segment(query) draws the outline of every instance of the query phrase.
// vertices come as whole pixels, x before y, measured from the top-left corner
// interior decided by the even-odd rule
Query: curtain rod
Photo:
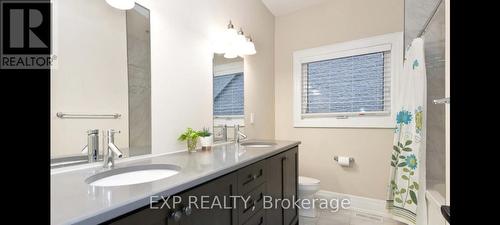
[[[440,6],[443,1],[444,0],[439,0],[439,1],[435,7],[431,15],[427,20],[423,28],[419,33],[417,36],[417,37],[421,37],[426,31],[433,18],[434,18],[437,13],[438,10]]]

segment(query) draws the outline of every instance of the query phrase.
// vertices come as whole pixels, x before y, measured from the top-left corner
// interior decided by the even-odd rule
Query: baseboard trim
[[[352,210],[379,216],[386,218],[390,218],[391,217],[389,212],[386,208],[386,202],[383,200],[364,197],[346,194],[342,193],[332,192],[324,190],[320,190],[320,191],[316,193],[315,197],[329,200],[334,199],[338,199],[340,203],[341,199],[349,199],[351,203],[349,208]]]

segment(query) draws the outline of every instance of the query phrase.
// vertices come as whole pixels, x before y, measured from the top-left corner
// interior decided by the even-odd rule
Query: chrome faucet
[[[241,139],[240,140],[240,136],[244,139],[248,138],[247,137],[247,135],[246,135],[239,130],[239,125],[237,124],[235,125],[234,126],[234,139],[236,143],[239,143]]]
[[[99,130],[97,129],[91,129],[87,131],[87,145],[83,148],[82,153],[88,155],[88,163],[92,163],[97,161],[98,160],[99,150]]]
[[[114,129],[111,129],[107,130],[104,142],[104,153],[103,151],[104,156],[103,159],[104,163],[103,167],[106,168],[114,168],[114,158],[116,155],[119,159],[120,158],[122,157],[122,153],[117,147],[114,143],[114,134],[116,133],[120,133],[120,131],[115,131]]]

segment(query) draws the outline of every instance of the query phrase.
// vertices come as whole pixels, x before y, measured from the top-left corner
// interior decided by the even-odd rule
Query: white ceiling
[[[328,1],[329,0],[262,0],[262,1],[271,12],[276,16],[280,16],[285,15],[304,8],[317,4]]]

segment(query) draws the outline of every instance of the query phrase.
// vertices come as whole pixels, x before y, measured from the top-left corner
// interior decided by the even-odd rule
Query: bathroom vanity
[[[175,165],[178,169],[178,173],[170,177],[145,183],[117,186],[97,186],[84,182],[90,177],[111,171],[97,167],[66,171],[55,171],[51,176],[51,224],[149,224],[188,225],[195,224],[240,225],[279,224],[294,225],[298,223],[298,210],[292,207],[285,209],[280,207],[264,210],[263,196],[270,196],[274,198],[291,200],[297,195],[298,179],[298,146],[301,142],[291,141],[270,141],[271,145],[236,143],[223,144],[214,146],[212,150],[192,153],[180,152],[142,158],[117,161],[115,170],[139,166],[164,165]],[[246,205],[241,201],[226,201],[227,208],[200,209],[186,206],[190,196],[209,196],[206,201],[212,202],[216,196],[220,200],[234,196],[241,196],[249,200]],[[173,197],[167,198],[167,196],[179,196],[182,201],[174,207],[166,207],[163,200],[167,201],[168,206],[173,206]]]

